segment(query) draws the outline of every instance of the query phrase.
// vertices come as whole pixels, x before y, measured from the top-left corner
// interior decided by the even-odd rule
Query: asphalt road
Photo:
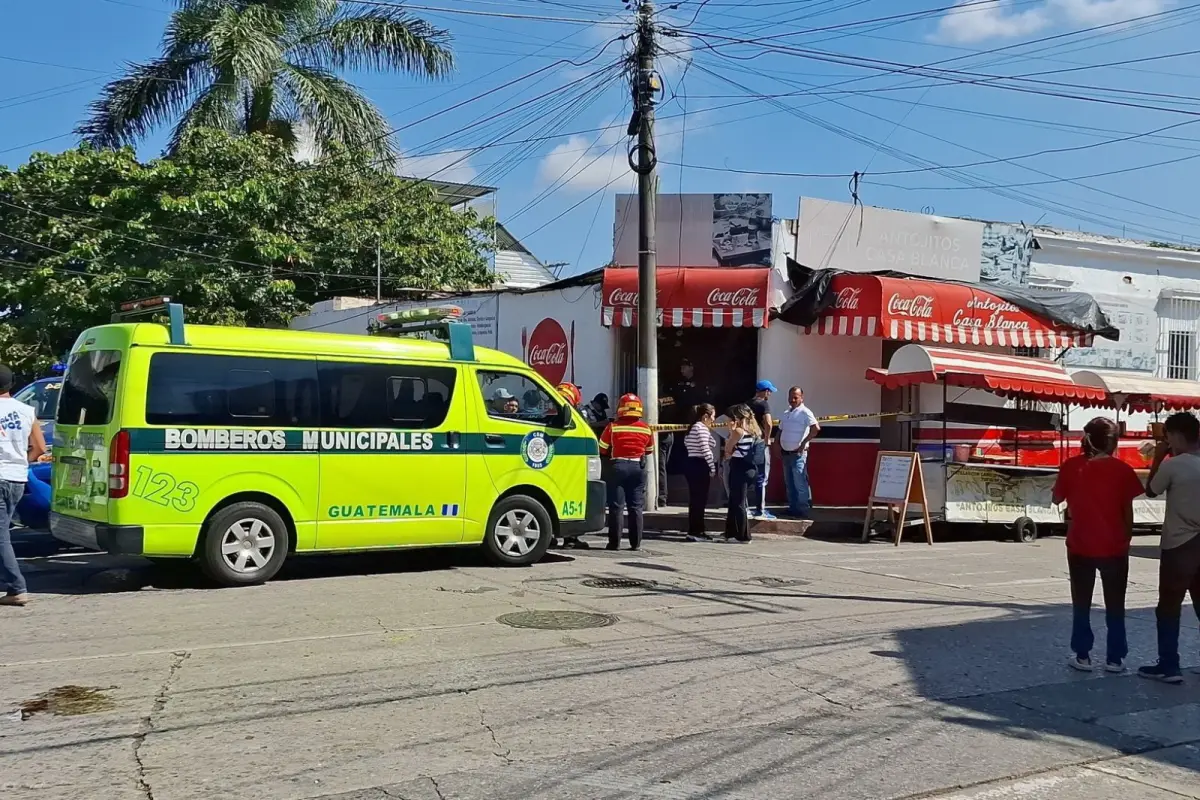
[[[491,570],[468,551],[300,560],[268,586],[236,590],[205,589],[194,576],[150,569],[141,562],[74,553],[52,555],[27,536],[19,544],[37,601],[28,608],[0,613],[0,795],[7,800],[183,800],[189,798],[479,800],[874,798],[1200,798],[1200,674],[1175,688],[1124,676],[1074,674],[1065,668],[1069,613],[1062,541],[884,545],[760,538],[748,546],[652,540],[642,552],[567,551],[529,569]],[[1151,657],[1157,549],[1151,539],[1138,539],[1133,562],[1129,626],[1135,664]],[[1195,618],[1186,617],[1185,664],[1200,662]],[[559,629],[514,628],[498,619],[523,612],[553,612],[524,618]],[[616,587],[585,585],[594,578],[620,578]]]

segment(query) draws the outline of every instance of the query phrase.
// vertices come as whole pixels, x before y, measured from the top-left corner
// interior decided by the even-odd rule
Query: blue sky
[[[1164,57],[1197,49],[1200,5],[1179,0],[967,0],[947,12],[951,0],[684,0],[659,18],[684,34],[664,40],[666,93],[659,113],[662,192],[760,191],[773,193],[775,216],[795,217],[800,195],[849,200],[848,175],[864,171],[858,195],[867,204],[954,216],[1032,222],[1146,239],[1198,242],[1200,214],[1200,63],[1196,55]],[[433,84],[383,72],[350,75],[397,125],[407,172],[499,186],[497,214],[545,262],[567,262],[566,273],[603,265],[612,254],[613,192],[634,185],[625,163],[624,127],[629,115],[629,90],[616,72],[594,73],[614,63],[627,43],[613,40],[630,30],[632,17],[617,0],[427,0],[412,4],[413,13],[453,33],[459,66],[452,79]],[[72,147],[71,132],[100,86],[127,62],[152,58],[174,0],[7,0],[0,20],[0,162],[15,167],[34,150]],[[159,153],[165,132],[138,148],[146,158]],[[950,59],[938,75],[905,68]],[[540,141],[473,151],[498,139]],[[999,89],[991,75],[1027,76],[1005,84],[1021,90]],[[1015,161],[979,164],[1049,150],[1055,151]],[[950,176],[929,167],[967,165]],[[819,178],[760,173],[823,175]]]

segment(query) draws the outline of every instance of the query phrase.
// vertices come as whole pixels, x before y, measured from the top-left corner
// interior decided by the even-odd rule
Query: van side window
[[[495,418],[541,425],[556,416],[562,403],[528,377],[516,373],[479,371],[477,375],[488,415]]]
[[[437,428],[444,423],[450,409],[457,373],[456,368],[394,364],[334,363],[322,362],[319,366],[321,393],[321,427],[331,428],[428,430]]]
[[[156,353],[151,357],[147,390],[146,423],[177,426],[270,427],[316,427],[319,423],[317,412],[317,372],[315,362],[304,360],[180,353]]]

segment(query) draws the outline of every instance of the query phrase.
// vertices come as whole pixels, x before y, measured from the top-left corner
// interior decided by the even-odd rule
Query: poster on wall
[[[657,262],[660,267],[703,267],[770,266],[772,253],[772,195],[757,193],[725,193],[721,194],[659,194],[657,201]],[[614,229],[614,266],[638,266],[638,200],[636,195],[617,195]]]
[[[416,301],[401,303],[388,310],[400,310],[433,306],[455,306],[463,310],[462,320],[471,326],[474,344],[478,346],[493,348],[497,348],[497,339],[498,295],[492,294],[453,297],[441,300],[422,302]],[[422,338],[432,338],[434,334],[422,334]]]
[[[1120,329],[1120,341],[1112,341],[1098,337],[1094,339],[1094,346],[1086,348],[1071,348],[1064,353],[1062,360],[1065,366],[1118,370],[1131,370],[1155,374],[1157,366],[1158,320],[1156,306],[1157,298],[1096,293],[1092,295],[1113,325]]]
[[[861,206],[806,197],[801,199],[796,261],[812,269],[830,268],[853,272],[871,272],[891,270],[917,276],[975,283],[979,281],[981,271],[983,224],[979,222]]]
[[[1006,223],[984,223],[982,235],[981,268],[981,282],[1014,285],[1027,285],[1034,246],[1033,230],[1025,226]]]

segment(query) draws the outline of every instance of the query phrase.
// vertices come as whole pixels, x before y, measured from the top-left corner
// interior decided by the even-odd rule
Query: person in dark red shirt
[[[645,455],[654,451],[655,436],[653,430],[642,420],[644,404],[636,394],[625,394],[619,401],[616,420],[608,424],[601,433],[599,441],[600,453],[612,460],[608,487],[609,536],[608,550],[619,550],[624,510],[628,510],[628,534],[631,550],[639,550],[641,542],[644,495],[646,474]]]
[[[1062,463],[1053,491],[1053,501],[1057,504],[1066,501],[1068,522],[1067,547],[1073,614],[1070,667],[1083,671],[1092,671],[1090,654],[1094,641],[1090,616],[1096,573],[1100,573],[1106,614],[1107,636],[1106,671],[1122,673],[1128,651],[1125,621],[1125,603],[1133,522],[1133,500],[1144,493],[1144,488],[1132,467],[1115,457],[1120,430],[1113,420],[1098,416],[1085,426],[1081,454]]]

